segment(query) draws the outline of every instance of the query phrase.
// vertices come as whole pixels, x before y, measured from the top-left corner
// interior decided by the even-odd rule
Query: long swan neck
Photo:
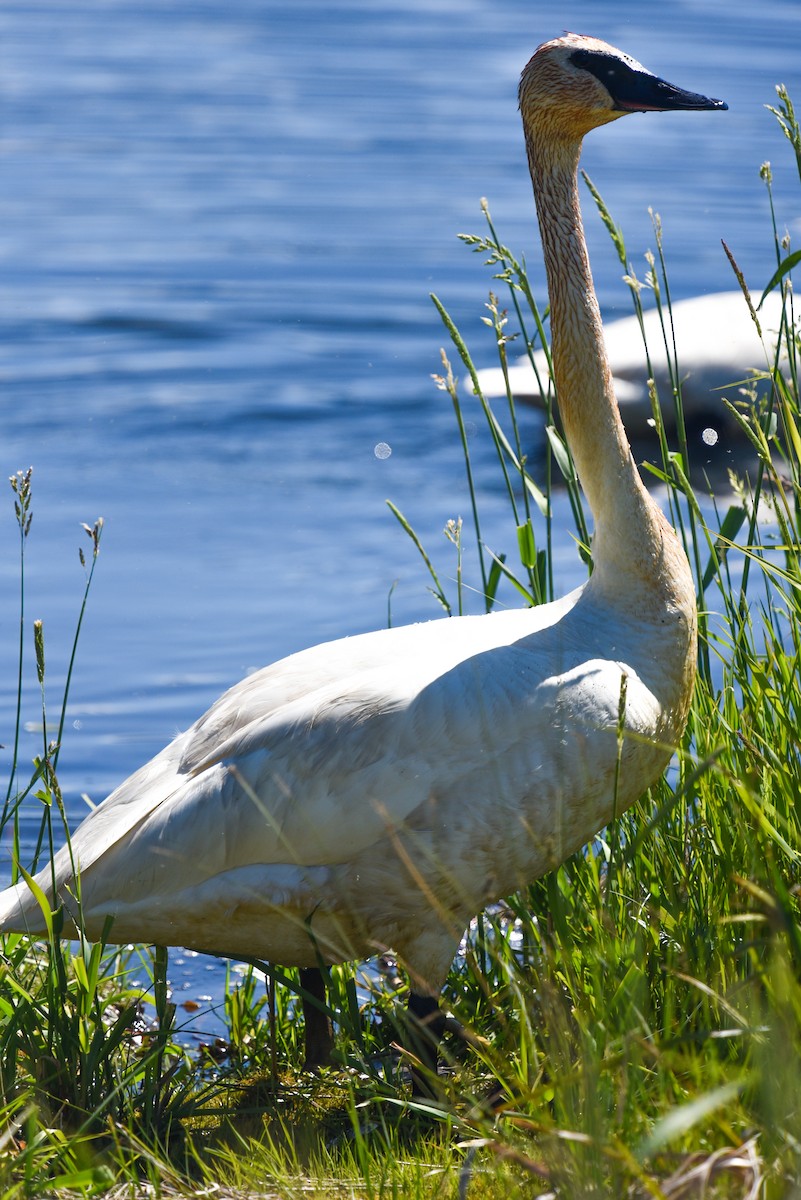
[[[527,128],[526,139],[548,280],[553,365],[560,415],[578,474],[595,520],[593,556],[597,573],[624,571],[652,579],[654,552],[664,533],[664,521],[640,480],[619,414],[605,348],[599,308],[593,284],[579,204],[577,174],[581,142],[546,136],[539,138]]]

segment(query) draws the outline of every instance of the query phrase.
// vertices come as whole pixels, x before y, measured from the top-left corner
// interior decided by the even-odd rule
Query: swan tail
[[[0,892],[0,932],[7,933],[14,932],[38,936],[47,934],[49,921],[50,907],[46,897],[37,886],[35,891],[23,881]]]

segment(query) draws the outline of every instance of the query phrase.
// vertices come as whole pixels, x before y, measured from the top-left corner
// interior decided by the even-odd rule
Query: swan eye
[[[639,74],[620,59],[602,52],[580,49],[570,54],[570,61],[576,66],[589,72],[605,86],[613,98],[621,91],[630,89],[633,81]]]

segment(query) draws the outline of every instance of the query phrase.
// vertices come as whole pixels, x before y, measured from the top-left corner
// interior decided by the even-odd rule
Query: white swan
[[[630,111],[723,108],[724,104],[672,87],[617,50],[595,39],[568,35],[540,46],[522,75],[520,101],[544,247],[552,309],[553,352],[564,426],[596,522],[593,575],[583,587],[544,607],[384,630],[307,649],[252,675],[227,692],[199,721],[126,781],[84,821],[55,862],[57,902],[65,906],[67,934],[78,919],[72,860],[79,866],[83,926],[96,939],[110,914],[114,941],[141,941],[264,959],[309,969],[394,947],[411,977],[410,1013],[438,1034],[442,1022],[436,1002],[464,927],[480,908],[556,866],[640,796],[663,769],[685,726],[696,666],[696,620],[692,577],[679,541],[639,480],[615,403],[581,225],[576,176],[582,136]],[[24,882],[0,894],[0,929],[42,933],[45,927],[36,900]],[[619,702],[626,681],[625,726],[633,734],[618,752]],[[36,879],[53,899],[49,865]]]
[[[740,290],[699,296],[672,303],[672,318],[685,418],[696,426],[706,424],[719,431],[734,425],[720,398],[738,399],[736,384],[751,377],[752,371],[766,369],[765,350]],[[637,317],[633,315],[604,324],[603,337],[617,398],[630,436],[643,436],[652,417],[643,334]],[[658,310],[649,308],[644,315],[644,334],[651,358],[651,368],[663,405],[663,419],[668,430],[674,425],[675,411],[670,401],[671,379]],[[527,355],[511,364],[508,371],[511,391],[517,399],[543,405],[542,387],[547,388],[549,376],[546,355],[542,350],[535,352],[536,373]],[[766,296],[759,313],[767,351],[775,354],[782,314],[782,297],[776,291]],[[489,398],[506,395],[506,385],[501,367],[482,369],[477,373],[482,393]]]

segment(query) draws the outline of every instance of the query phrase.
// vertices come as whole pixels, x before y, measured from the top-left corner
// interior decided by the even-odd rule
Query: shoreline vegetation
[[[790,281],[800,258],[774,211],[770,167],[762,166],[773,222],[765,237],[776,267],[766,280],[743,280],[733,247],[726,252],[761,336],[758,298],[778,289],[784,299],[779,345],[753,380],[735,381],[720,401],[752,451],[748,468],[715,491],[693,464],[681,401],[681,364],[672,352],[670,292],[658,216],[643,279],[637,277],[620,232],[589,180],[587,185],[613,241],[638,315],[647,292],[659,311],[673,372],[673,396],[653,396],[654,438],[645,471],[665,495],[665,510],[685,542],[699,598],[699,675],[687,730],[668,773],[641,801],[559,869],[475,920],[451,973],[443,1001],[472,1036],[448,1039],[440,1097],[429,1103],[411,1102],[395,1019],[407,984],[393,975],[363,1003],[363,977],[353,964],[332,969],[331,1010],[338,1029],[338,1066],[303,1074],[297,973],[257,963],[226,990],[224,1039],[196,1054],[181,1045],[165,950],[60,942],[60,912],[48,913],[49,937],[35,944],[15,933],[0,938],[0,1198],[57,1196],[377,1197],[801,1197],[801,416],[799,323]],[[554,598],[550,495],[556,486],[568,489],[579,556],[591,565],[591,546],[580,490],[551,405],[546,405],[547,457],[528,472],[513,396],[495,410],[482,395],[462,397],[456,379],[476,368],[441,302],[432,298],[453,344],[435,380],[452,401],[470,489],[471,511],[447,525],[448,567],[441,570],[394,504],[391,509],[420,550],[431,591],[445,613],[459,613],[468,586],[483,595],[489,611],[503,587],[521,604]],[[10,479],[20,536],[20,654],[33,635],[44,729],[59,727],[30,768],[19,760],[22,669],[20,665],[16,729],[2,731],[12,759],[0,830],[19,849],[19,806],[42,811],[36,858],[45,864],[66,833],[57,771],[72,668],[79,650],[80,610],[65,691],[52,718],[42,626],[25,612],[25,562],[35,500],[30,470]],[[485,318],[505,370],[510,342],[517,353],[547,345],[547,313],[537,307],[521,263],[501,244],[485,203],[486,233],[463,240],[488,263],[495,278]],[[481,541],[480,485],[473,477],[466,426],[468,411],[492,439],[510,506],[510,545],[504,554]],[[801,131],[788,93],[780,86],[773,112],[801,171]],[[102,522],[86,528],[86,605],[100,547]],[[676,434],[665,434],[659,404],[675,406]],[[144,992],[129,982],[145,963],[152,983]]]

